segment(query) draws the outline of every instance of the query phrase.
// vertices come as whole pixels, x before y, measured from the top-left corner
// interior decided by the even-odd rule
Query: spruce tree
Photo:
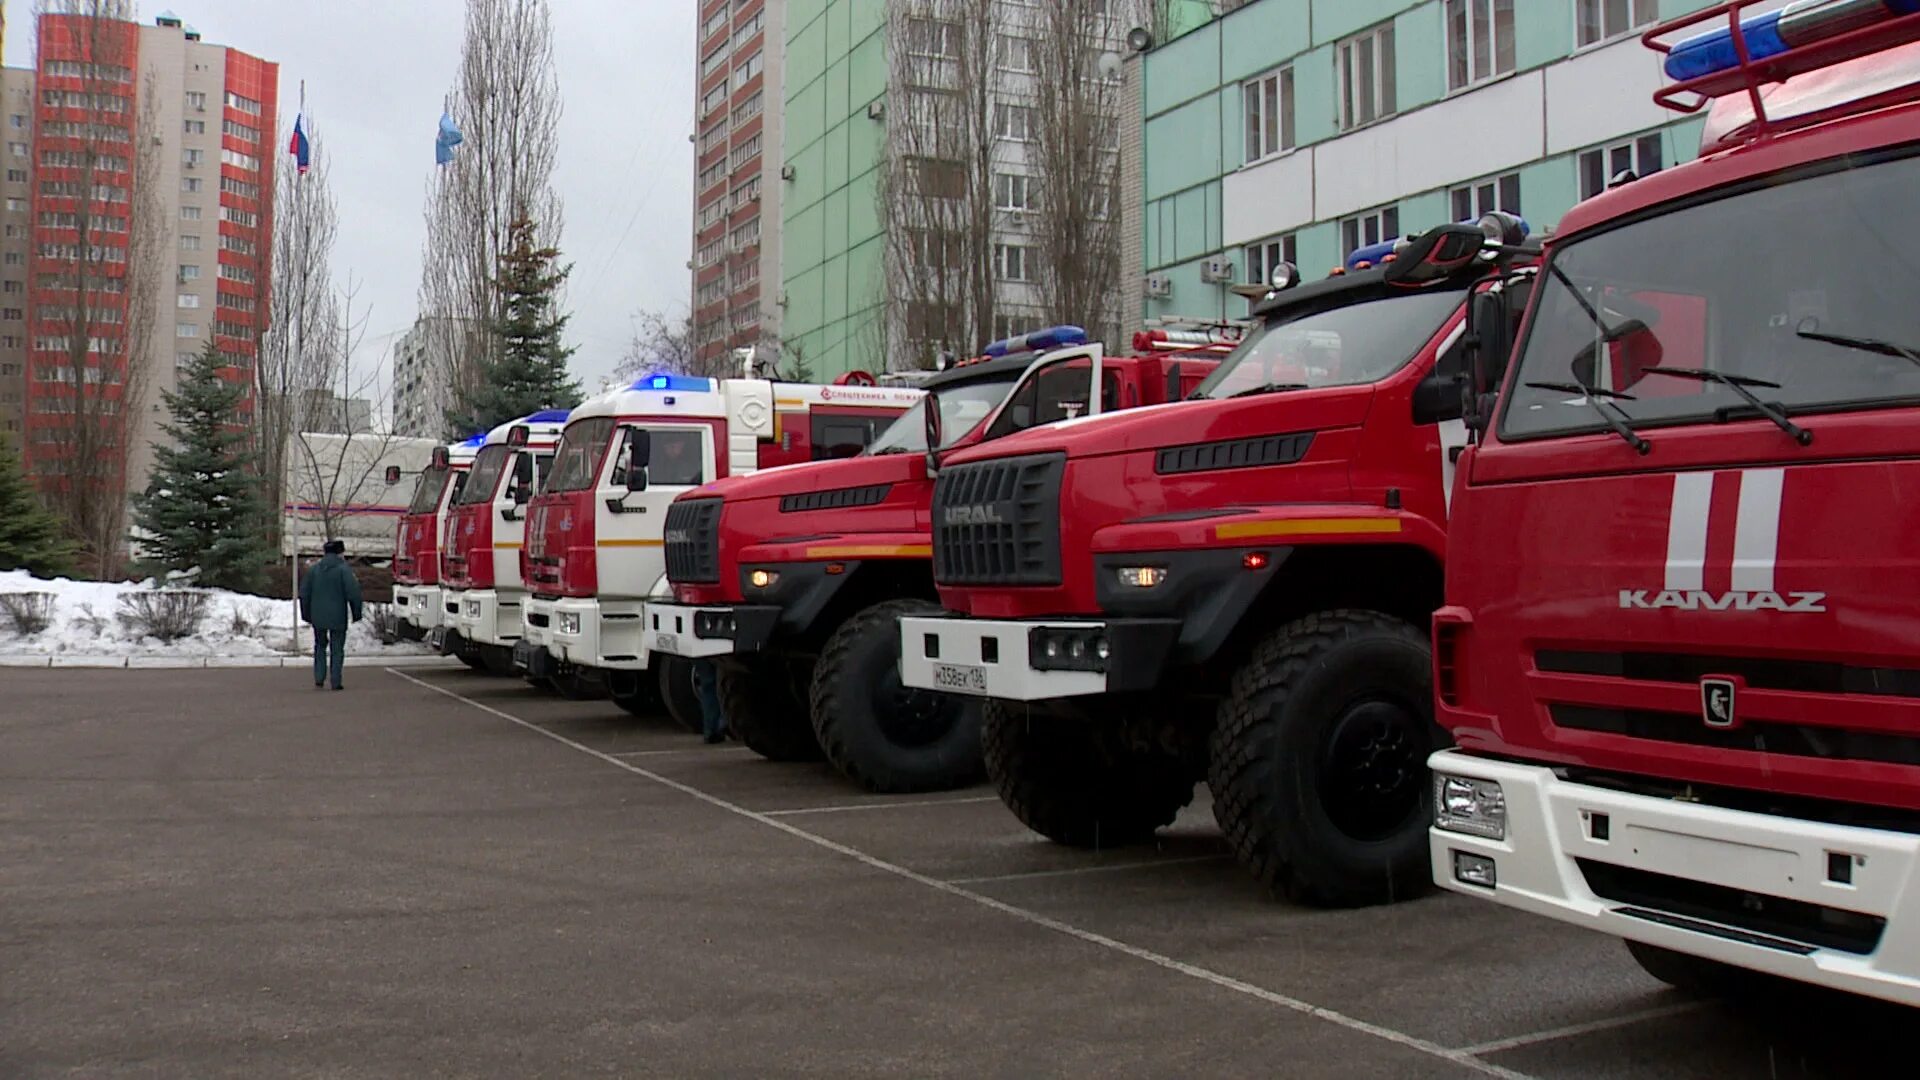
[[[211,343],[181,373],[176,390],[161,393],[172,421],[161,425],[171,444],[155,444],[155,463],[148,487],[135,504],[135,522],[144,535],[138,538],[150,568],[157,571],[200,569],[196,584],[244,591],[255,587],[272,556],[266,541],[266,520],[247,448],[249,434],[241,408],[246,391],[243,383],[224,377],[222,359]]]
[[[510,225],[508,246],[502,254],[494,285],[502,297],[502,317],[488,328],[493,340],[495,358],[482,370],[480,384],[463,394],[450,418],[455,431],[483,431],[542,409],[574,407],[582,397],[581,388],[568,372],[567,361],[575,350],[562,344],[562,335],[570,317],[557,311],[558,290],[570,274],[570,268],[557,267],[558,249],[537,245],[535,222],[522,216]]]
[[[24,569],[40,577],[50,577],[70,573],[76,549],[66,536],[57,518],[44,507],[28,482],[20,459],[4,436],[0,436],[0,571]]]

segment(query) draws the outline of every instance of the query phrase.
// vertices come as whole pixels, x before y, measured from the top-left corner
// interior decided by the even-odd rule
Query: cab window
[[[553,464],[544,491],[561,492],[584,490],[592,487],[605,458],[615,423],[610,417],[579,421],[567,427],[555,452]]]
[[[815,415],[811,422],[811,454],[813,461],[857,456],[871,443],[890,418],[831,415]]]
[[[1088,414],[1089,365],[1082,362],[1071,362],[1044,369],[1011,397],[987,434],[989,440],[1044,424]],[[1120,405],[1120,379],[1116,371],[1103,370],[1101,411],[1115,411]]]
[[[650,433],[650,454],[647,469],[649,487],[698,486],[706,481],[702,432],[697,430],[651,428]],[[631,461],[631,434],[622,437],[607,481],[615,487],[623,483]]]

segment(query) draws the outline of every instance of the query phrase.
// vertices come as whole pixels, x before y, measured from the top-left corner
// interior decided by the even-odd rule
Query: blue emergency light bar
[[[669,374],[657,374],[644,377],[634,382],[628,389],[639,390],[689,392],[710,392],[714,390],[713,381],[709,378]]]
[[[1362,268],[1363,262],[1368,268],[1378,266],[1386,256],[1392,255],[1400,244],[1408,238],[1400,237],[1383,241],[1357,249],[1345,260],[1344,269],[1351,273]],[[1519,237],[1523,239],[1530,234],[1530,227],[1524,218],[1517,218]],[[1486,226],[1484,218],[1468,218],[1457,224]],[[1499,243],[1509,238],[1490,234],[1489,238]],[[1913,1],[1920,4],[1920,0]]]
[[[1079,326],[1062,325],[991,343],[982,350],[983,355],[989,357],[1001,357],[1022,352],[1044,350],[1084,344],[1088,341],[1086,331]]]
[[[520,422],[528,424],[551,423],[564,423],[570,415],[570,409],[551,409],[537,412],[526,417]]]
[[[1740,21],[1740,27],[1750,62],[1761,61],[1811,43],[1843,34],[1890,19],[1920,12],[1920,0],[1795,0],[1779,10]],[[1730,27],[1690,37],[1675,45],[1664,62],[1667,77],[1682,82],[1739,68],[1740,60]]]
[[[457,444],[461,446],[478,448],[484,445],[487,435],[486,431],[469,437]]]

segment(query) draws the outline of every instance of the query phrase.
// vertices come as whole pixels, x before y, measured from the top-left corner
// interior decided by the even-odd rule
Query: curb
[[[268,669],[303,668],[311,665],[311,657],[265,656],[254,657],[208,656],[126,656],[70,654],[0,656],[0,668],[176,670],[185,669]],[[460,666],[460,662],[454,658],[429,655],[406,654],[389,657],[362,654],[346,656],[345,665],[351,668],[387,667],[425,669]]]

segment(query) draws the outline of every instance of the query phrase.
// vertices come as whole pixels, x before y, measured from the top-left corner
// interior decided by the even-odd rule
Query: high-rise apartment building
[[[693,342],[697,358],[707,370],[730,349],[749,346],[777,351],[780,339],[781,161],[786,0],[703,0],[697,34],[695,161]]]
[[[32,234],[31,133],[34,111],[34,74],[30,69],[0,69],[0,129],[6,145],[0,149],[0,436],[18,450],[24,428],[27,360],[27,303],[28,265]]]
[[[210,42],[169,14],[148,25],[76,15],[40,16],[31,145],[33,237],[28,259],[25,447],[30,471],[51,491],[83,479],[120,498],[143,487],[164,412],[159,393],[175,386],[178,367],[210,343],[226,361],[228,377],[251,386],[269,299],[278,65]],[[104,470],[86,459],[101,454],[99,431],[124,442],[125,466]]]
[[[443,316],[423,316],[395,343],[392,364],[392,429],[396,435],[411,437],[450,438],[446,418],[452,406],[452,359],[445,354],[451,348],[483,349],[487,346],[478,323],[466,322],[466,333],[461,334],[453,324],[460,322]],[[458,438],[472,433],[461,432]]]

